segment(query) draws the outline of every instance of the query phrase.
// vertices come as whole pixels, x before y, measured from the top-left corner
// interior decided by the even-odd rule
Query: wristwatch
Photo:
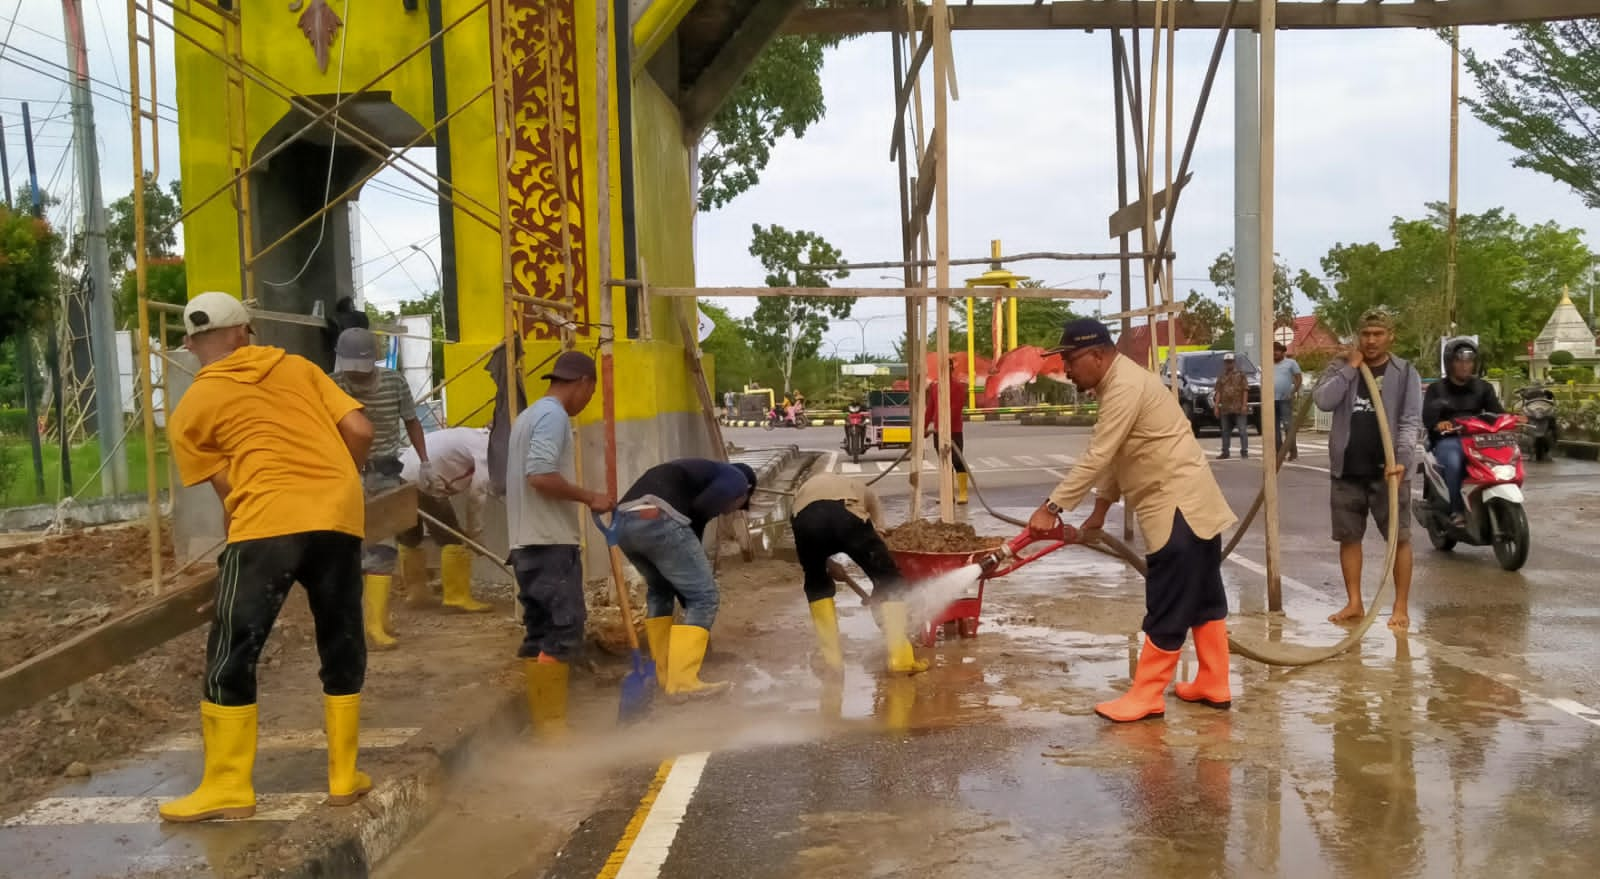
[[[1047,500],[1044,505],[1046,510],[1053,515],[1059,518],[1063,512],[1062,508],[1057,505],[1053,501]]]

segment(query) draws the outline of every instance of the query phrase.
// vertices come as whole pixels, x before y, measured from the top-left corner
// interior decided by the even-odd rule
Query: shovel
[[[619,523],[614,512],[609,527],[597,513],[592,513],[595,526],[605,538],[609,553],[611,573],[617,595],[619,608],[631,652],[632,667],[622,680],[619,721],[625,724],[641,718],[649,709],[658,686],[656,669],[653,661],[641,653],[622,565],[622,556],[618,544]]]

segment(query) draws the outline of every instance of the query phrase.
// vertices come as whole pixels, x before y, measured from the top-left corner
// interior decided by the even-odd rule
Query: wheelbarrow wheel
[[[961,638],[966,639],[975,638],[977,633],[979,622],[978,618],[974,617],[967,617],[959,621],[959,634]]]

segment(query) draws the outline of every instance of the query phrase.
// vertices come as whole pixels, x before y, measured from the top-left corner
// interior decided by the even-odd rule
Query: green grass
[[[66,494],[60,478],[60,447],[46,442],[42,449],[45,492],[42,497],[37,493],[30,447],[24,437],[0,436],[0,508],[57,502]],[[92,440],[69,449],[74,496],[82,502],[102,497],[102,480],[96,473],[100,466],[99,441]],[[129,433],[122,450],[127,460],[129,495],[142,496],[146,489],[145,439],[141,433]],[[157,468],[158,486],[164,490],[168,484],[167,448],[165,438],[157,437]]]

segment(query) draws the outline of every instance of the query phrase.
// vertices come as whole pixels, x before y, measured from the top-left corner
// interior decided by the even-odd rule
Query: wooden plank
[[[1103,321],[1114,321],[1171,314],[1176,315],[1183,313],[1185,309],[1184,303],[1176,301],[1170,304],[1159,304],[1148,307],[1128,311],[1102,315],[1099,319]]]
[[[45,652],[32,657],[0,673],[0,717],[37,702],[90,677],[133,660],[148,651],[211,620],[209,607],[215,594],[218,574],[214,564],[177,576],[160,595]],[[417,490],[410,484],[373,496],[366,504],[367,533],[370,539],[386,539],[417,524]]]
[[[958,298],[969,296],[999,296],[1032,299],[1074,299],[1097,300],[1107,298],[1109,291],[1097,289],[1008,288],[987,286],[966,288],[820,287],[653,287],[649,291],[654,296],[675,297],[729,297],[736,298],[792,296],[842,298]]]
[[[939,129],[935,127],[923,154],[919,159],[909,221],[910,228],[914,230],[919,229],[933,207],[933,199],[937,177],[938,157],[934,147],[940,134]]]
[[[1568,20],[1600,16],[1600,0],[1450,0],[1443,2],[1375,3],[1328,3],[1317,0],[1277,3],[1277,30],[1306,30],[1389,28],[1432,28]],[[950,9],[951,29],[1001,31],[1110,29],[1154,20],[1154,0],[1068,0],[1047,5],[999,4],[959,7]],[[847,35],[893,31],[896,16],[903,17],[903,10],[879,8],[816,8],[796,10],[782,30],[789,34]],[[1221,25],[1228,3],[1223,0],[1195,0],[1181,4],[1183,30],[1217,29]],[[1234,26],[1257,29],[1260,16],[1259,2],[1239,2]]]
[[[685,349],[686,361],[695,379],[695,386],[709,434],[714,446],[717,460],[728,462],[727,447],[721,431],[721,426],[715,414],[715,405],[704,370],[696,333],[689,321],[685,309],[673,304],[682,343]],[[754,550],[746,516],[742,511],[731,516],[733,533],[744,561],[749,562],[754,560]],[[715,564],[720,558],[720,538],[722,526],[719,518]]]
[[[1144,227],[1145,203],[1141,200],[1125,206],[1110,215],[1108,223],[1110,237],[1115,239]],[[1169,190],[1163,189],[1154,196],[1153,213],[1157,218],[1161,217],[1169,202]],[[1181,194],[1182,190],[1193,177],[1191,172],[1183,177],[1174,188]]]
[[[891,141],[890,161],[898,160],[900,150],[904,147],[905,133],[904,115],[914,90],[921,65],[928,55],[932,46],[931,32],[925,30],[923,39],[918,45],[897,88],[894,131]]]

